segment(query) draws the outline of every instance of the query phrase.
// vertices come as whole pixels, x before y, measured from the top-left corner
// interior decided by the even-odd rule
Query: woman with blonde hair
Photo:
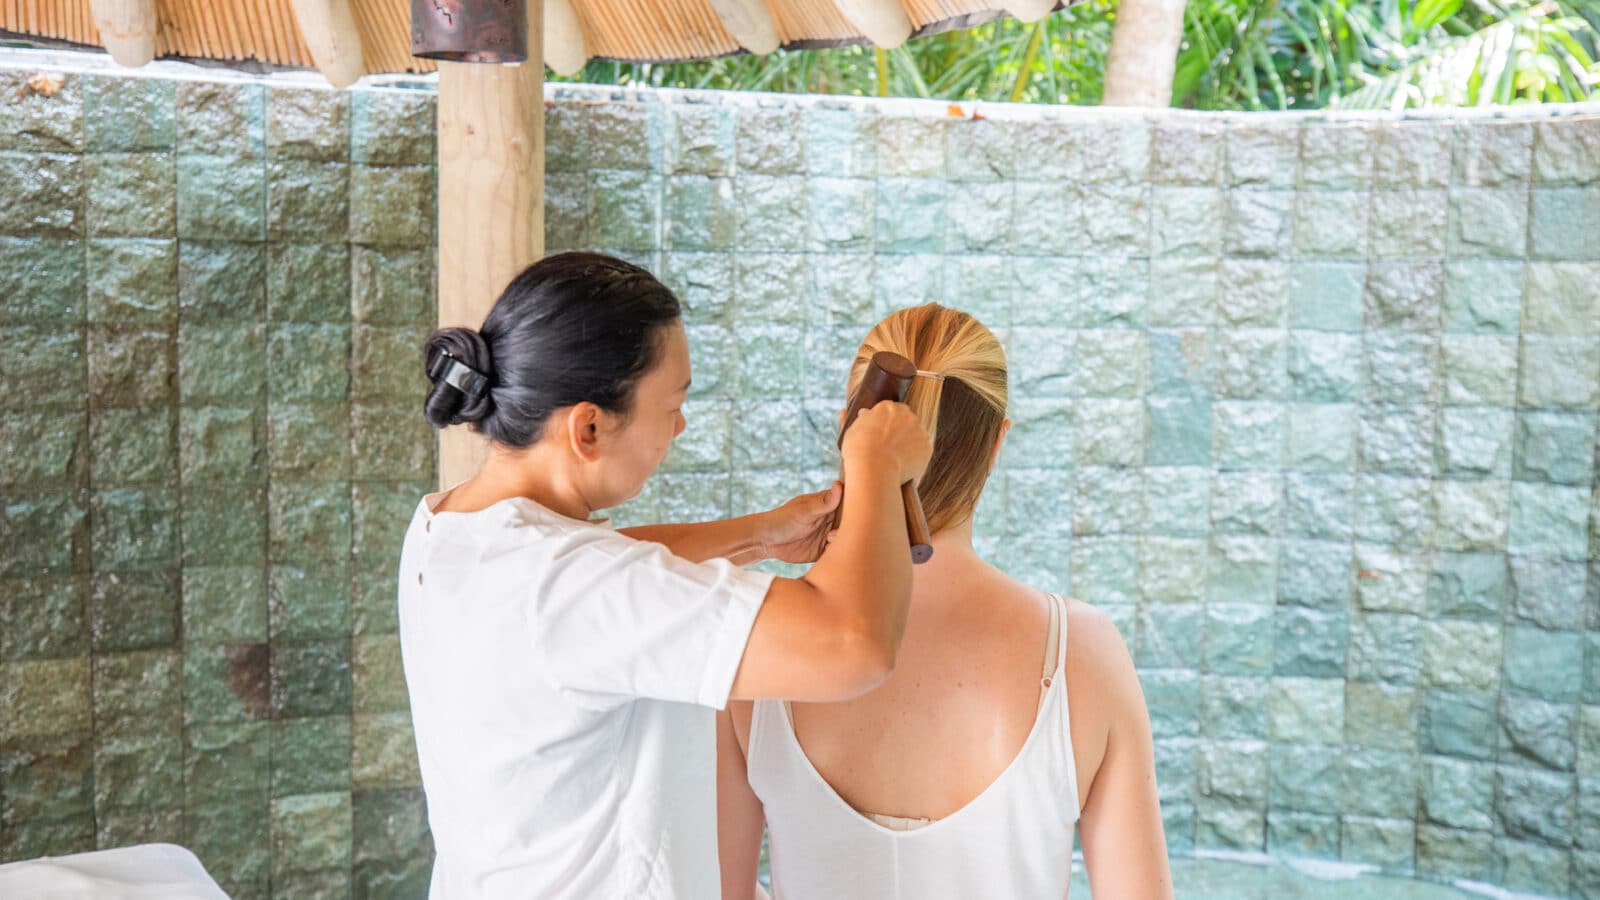
[[[769,830],[772,885],[776,900],[939,900],[943,898],[1062,899],[1069,889],[1075,828],[1095,899],[1172,897],[1147,710],[1131,658],[1119,633],[1105,615],[1088,604],[1020,583],[978,557],[972,542],[973,513],[1008,429],[1005,351],[990,331],[967,313],[932,304],[894,312],[872,329],[856,355],[848,386],[854,392],[873,353],[893,350],[922,370],[906,401],[935,439],[933,453],[919,487],[934,546],[932,560],[915,568],[909,617],[895,672],[871,692],[842,702],[795,703],[773,700],[733,703],[719,715],[719,834],[724,900],[748,900],[761,894],[756,878],[763,824]]]

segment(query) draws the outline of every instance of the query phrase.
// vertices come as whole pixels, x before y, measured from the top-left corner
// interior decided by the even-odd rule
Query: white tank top
[[[1078,790],[1063,672],[1066,643],[1065,605],[1052,594],[1058,628],[1055,664],[1032,730],[1014,759],[982,793],[948,816],[904,830],[901,823],[880,824],[849,806],[819,774],[802,751],[782,701],[754,702],[747,757],[749,783],[764,804],[769,833],[773,900],[963,900],[978,897],[1002,897],[1008,900],[1064,900],[1071,876],[1074,830],[1078,815]]]

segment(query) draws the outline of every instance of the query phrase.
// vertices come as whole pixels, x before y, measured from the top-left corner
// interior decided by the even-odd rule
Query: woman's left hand
[[[835,481],[829,490],[800,495],[758,517],[757,535],[764,557],[791,563],[808,563],[817,560],[825,546],[833,515],[841,500],[843,487],[841,482]]]

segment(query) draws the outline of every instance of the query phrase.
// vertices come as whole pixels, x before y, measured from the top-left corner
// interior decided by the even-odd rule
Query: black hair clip
[[[483,394],[487,387],[487,376],[462,362],[447,351],[441,351],[430,367],[428,377],[435,382],[441,380],[459,390],[468,397],[475,399]]]

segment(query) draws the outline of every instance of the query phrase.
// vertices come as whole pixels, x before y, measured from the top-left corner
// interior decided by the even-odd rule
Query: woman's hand
[[[834,513],[841,501],[843,484],[836,480],[828,490],[800,495],[776,508],[757,515],[756,537],[763,557],[790,563],[806,563],[816,561],[824,548]]]

